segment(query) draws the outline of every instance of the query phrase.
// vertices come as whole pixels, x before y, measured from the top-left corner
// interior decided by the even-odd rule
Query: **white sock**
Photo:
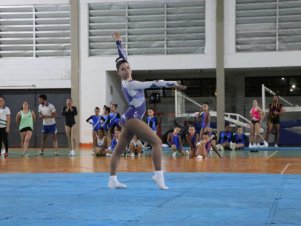
[[[127,185],[123,184],[119,182],[116,175],[112,175],[114,176],[110,176],[108,184],[108,188],[113,189],[122,189],[127,188]]]
[[[164,180],[163,171],[155,171],[155,175],[152,178],[157,185],[160,189],[165,190],[169,189],[165,184]]]

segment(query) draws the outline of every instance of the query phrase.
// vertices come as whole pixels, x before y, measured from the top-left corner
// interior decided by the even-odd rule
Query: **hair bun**
[[[124,57],[119,57],[115,60],[116,64],[117,64],[122,61],[123,62],[127,61],[126,62],[128,61],[123,58]]]

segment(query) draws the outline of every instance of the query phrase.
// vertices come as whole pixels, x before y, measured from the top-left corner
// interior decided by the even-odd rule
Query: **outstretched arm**
[[[164,88],[162,87],[171,88],[175,88],[181,90],[187,89],[186,88],[186,86],[179,85],[176,81],[162,81],[164,80],[150,81],[143,82],[137,81],[136,80],[128,83],[128,87],[131,89],[136,90],[152,88]]]
[[[127,55],[125,51],[122,46],[122,41],[121,36],[119,32],[115,32],[113,35],[114,40],[115,39],[118,52],[120,58],[125,59],[123,60],[127,60]]]

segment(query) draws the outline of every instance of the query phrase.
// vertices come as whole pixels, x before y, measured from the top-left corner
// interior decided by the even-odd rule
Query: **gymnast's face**
[[[189,133],[190,135],[194,135],[195,133],[195,127],[189,127]]]
[[[118,69],[118,73],[120,76],[122,80],[131,80],[132,78],[132,71],[130,66],[129,63],[125,62],[121,64]]]

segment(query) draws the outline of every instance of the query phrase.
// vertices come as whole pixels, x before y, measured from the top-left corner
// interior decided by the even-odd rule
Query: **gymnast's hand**
[[[121,41],[122,39],[121,38],[121,34],[118,32],[114,32],[113,37],[115,40],[116,41]]]
[[[186,90],[187,88],[187,86],[184,86],[179,84],[175,86],[175,89],[181,91],[182,90]]]

